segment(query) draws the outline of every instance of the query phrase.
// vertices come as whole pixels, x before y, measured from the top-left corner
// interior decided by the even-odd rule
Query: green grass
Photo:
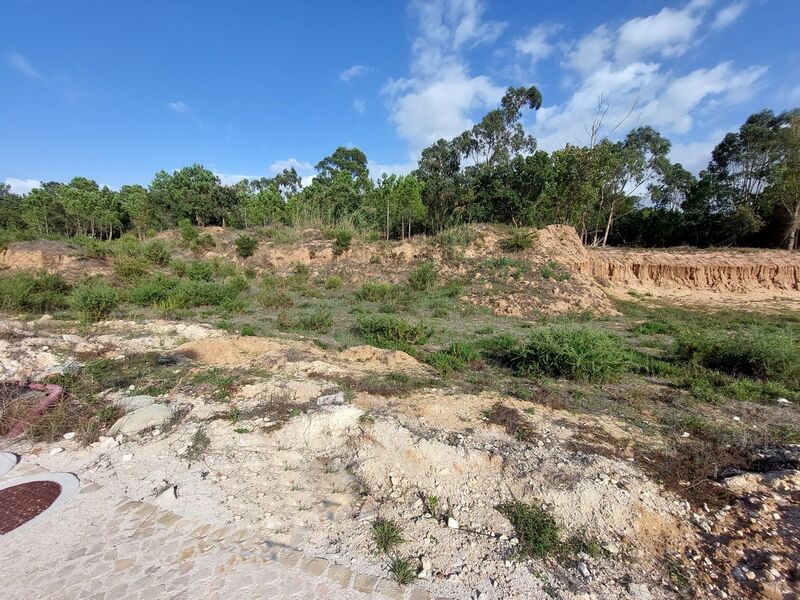
[[[20,272],[0,276],[0,310],[14,310],[38,313],[51,312],[68,306],[68,295],[70,288],[69,284],[57,274],[53,274],[42,271],[36,272]]]
[[[383,553],[387,553],[394,548],[405,541],[401,527],[393,521],[380,518],[374,521],[372,527],[373,540],[378,550]]]
[[[409,559],[396,556],[391,558],[389,568],[389,572],[399,584],[406,585],[414,581],[417,577],[415,563]]]
[[[556,553],[561,549],[560,528],[554,517],[550,513],[540,506],[532,504],[527,504],[516,500],[496,506],[496,510],[508,519],[513,527],[519,542],[516,550],[520,556],[528,558],[538,558],[542,559]]]
[[[365,282],[357,292],[356,297],[360,300],[372,302],[386,303],[391,302],[397,292],[396,287],[388,283],[376,282]]]
[[[329,332],[334,323],[334,319],[332,311],[327,307],[318,307],[314,309],[299,311],[292,315],[286,312],[280,313],[278,317],[278,325],[284,329],[293,329],[308,332],[325,333]]]
[[[258,240],[252,236],[247,234],[242,234],[237,237],[234,242],[237,255],[241,258],[247,258],[253,255],[258,246]]]
[[[528,263],[520,259],[507,257],[500,257],[498,258],[487,258],[481,264],[481,268],[495,276],[504,278],[509,277],[517,279],[531,270]]]
[[[532,232],[523,230],[515,230],[512,234],[500,241],[500,247],[504,250],[510,252],[520,252],[531,248],[535,239],[535,236]]]
[[[116,289],[106,283],[102,282],[89,281],[82,284],[73,291],[70,298],[72,307],[77,311],[82,321],[89,322],[98,321],[112,312],[116,307],[119,301],[119,295]]]
[[[438,272],[435,264],[431,261],[425,261],[415,268],[409,275],[408,284],[411,290],[420,292],[428,290],[434,287],[438,280]]]
[[[357,317],[356,332],[375,345],[386,348],[401,349],[423,344],[432,336],[432,329],[424,323],[411,323],[399,317],[383,314],[368,314]]]

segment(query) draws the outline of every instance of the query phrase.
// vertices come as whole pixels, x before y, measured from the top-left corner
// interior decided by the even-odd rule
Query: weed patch
[[[369,314],[360,316],[357,320],[356,331],[365,338],[376,345],[382,347],[401,349],[425,343],[432,334],[431,328],[423,323],[412,324],[397,316],[379,314],[375,315]]]

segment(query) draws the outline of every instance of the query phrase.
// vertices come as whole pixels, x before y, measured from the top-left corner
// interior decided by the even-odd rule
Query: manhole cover
[[[0,490],[0,535],[8,533],[23,525],[49,508],[61,494],[62,490],[61,484],[55,481],[41,480],[22,483],[8,487]]]

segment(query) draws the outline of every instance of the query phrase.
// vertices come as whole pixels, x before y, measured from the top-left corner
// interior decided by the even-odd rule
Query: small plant
[[[258,240],[247,234],[242,234],[235,239],[235,243],[237,255],[242,258],[246,258],[253,255],[258,246]]]
[[[164,266],[168,264],[171,257],[170,252],[166,244],[161,240],[152,240],[143,246],[142,253],[145,259],[151,263],[158,266]]]
[[[289,329],[298,329],[304,331],[308,331],[322,333],[326,333],[333,325],[334,320],[331,310],[326,307],[322,307],[309,311],[299,312],[296,316],[292,317],[285,313],[279,314],[279,325],[284,328]]]
[[[88,282],[79,287],[73,292],[71,297],[73,306],[78,312],[82,320],[88,322],[94,322],[109,314],[116,306],[118,302],[118,295],[115,289],[106,283]]]
[[[424,507],[427,513],[431,515],[435,519],[439,519],[439,497],[435,495],[420,494]]]
[[[394,548],[405,541],[402,530],[395,522],[390,520],[380,518],[375,520],[372,526],[373,534],[373,539],[379,551],[383,553],[387,553]]]
[[[543,558],[560,551],[560,529],[554,517],[547,511],[543,507],[515,500],[497,505],[495,509],[508,519],[513,527],[519,542],[517,549],[518,554],[524,557]]]
[[[147,275],[151,268],[150,264],[145,258],[124,255],[116,257],[113,267],[115,275],[119,278],[126,281],[132,281]]]
[[[210,445],[211,441],[202,427],[199,427],[193,435],[189,446],[183,456],[190,461],[194,461],[198,459],[203,455]]]
[[[396,288],[390,284],[379,282],[365,282],[356,294],[358,299],[371,302],[388,302],[396,295]]]
[[[520,252],[531,248],[535,239],[533,234],[528,231],[517,230],[499,243],[503,250],[510,252]]]
[[[203,260],[193,260],[188,266],[186,272],[186,276],[193,281],[205,281],[207,282],[212,280],[214,275],[214,266],[210,262]]]
[[[343,281],[341,277],[337,275],[332,275],[327,277],[324,283],[325,289],[338,289],[342,287]]]
[[[410,273],[408,284],[410,288],[415,291],[425,291],[432,288],[436,283],[438,279],[438,273],[435,264],[431,261],[427,261],[422,263]]]
[[[194,251],[200,251],[209,249],[215,247],[216,243],[213,238],[209,233],[203,233],[196,238],[192,243],[191,246]]]
[[[334,242],[333,247],[334,255],[338,256],[350,249],[353,236],[353,232],[346,229],[337,229],[332,232]]]
[[[417,578],[415,565],[413,561],[407,558],[398,557],[394,557],[390,559],[389,571],[398,583],[402,585],[406,585],[414,581]]]
[[[256,296],[256,302],[264,308],[289,308],[293,306],[294,302],[290,295],[280,290],[267,288],[268,289],[260,289]]]
[[[529,264],[526,262],[517,258],[511,258],[503,256],[498,258],[489,258],[483,261],[482,265],[484,269],[493,273],[498,276],[505,277],[509,276],[515,279],[519,278],[530,270]]]
[[[551,260],[541,267],[540,273],[544,279],[554,279],[557,281],[562,282],[571,279],[571,274],[561,265],[557,261]]]
[[[243,325],[240,329],[240,336],[257,336],[257,330],[254,326],[250,325]]]
[[[178,223],[178,228],[180,232],[182,239],[186,242],[191,242],[195,241],[198,237],[198,232],[197,228],[193,225],[189,219],[181,219]]]

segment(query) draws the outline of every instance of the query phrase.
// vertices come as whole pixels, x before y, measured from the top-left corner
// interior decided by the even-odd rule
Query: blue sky
[[[148,183],[156,171],[201,162],[229,183],[243,176],[263,176],[293,164],[305,178],[313,173],[312,165],[340,145],[356,145],[367,153],[372,173],[410,171],[422,148],[438,138],[455,136],[496,105],[507,85],[538,85],[544,97],[543,109],[527,118],[526,126],[546,151],[568,143],[587,143],[585,128],[592,122],[600,96],[606,101],[609,126],[631,113],[617,133],[637,124],[651,124],[673,140],[673,158],[695,171],[705,166],[711,149],[726,131],[735,129],[747,115],[766,106],[778,110],[800,105],[800,48],[796,41],[800,2],[793,0],[691,0],[679,3],[639,0],[551,2],[470,0],[293,2],[179,0],[123,2],[95,0],[5,0],[0,7],[0,140],[0,178],[22,192],[41,180],[66,180],[82,174],[114,188],[126,183]]]

